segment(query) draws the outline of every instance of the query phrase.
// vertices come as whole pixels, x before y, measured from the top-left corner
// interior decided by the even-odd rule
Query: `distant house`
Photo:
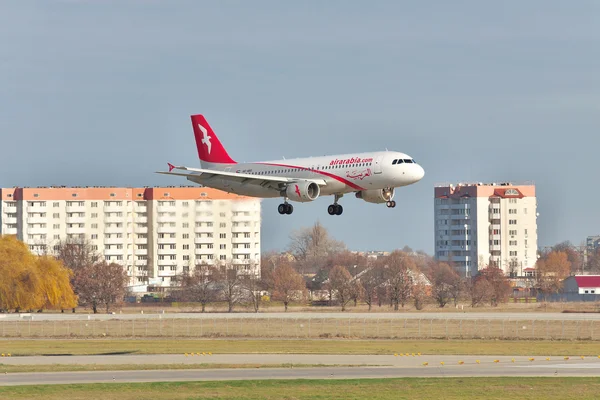
[[[578,275],[576,276],[571,276],[565,279],[564,282],[563,290],[565,293],[586,294],[600,294],[600,275]]]

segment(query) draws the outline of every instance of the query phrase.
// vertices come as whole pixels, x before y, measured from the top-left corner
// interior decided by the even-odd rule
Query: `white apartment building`
[[[132,290],[140,293],[169,287],[174,276],[201,263],[210,264],[220,261],[231,263],[240,273],[260,274],[260,238],[261,216],[260,200],[231,194],[205,187],[162,187],[140,188],[92,187],[39,187],[35,188],[0,188],[0,234],[13,234],[26,243],[35,254],[55,251],[56,243],[69,237],[89,239],[93,246],[107,261],[122,264],[130,277]]]
[[[479,270],[491,264],[498,266],[509,276],[525,276],[524,269],[534,268],[537,260],[537,203],[534,185],[513,185],[509,183],[473,183],[475,184],[442,185],[434,187],[435,258],[441,261],[450,262],[464,276],[475,276]]]

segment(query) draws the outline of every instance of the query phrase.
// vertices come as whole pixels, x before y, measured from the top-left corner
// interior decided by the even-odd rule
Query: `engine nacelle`
[[[306,181],[298,181],[300,182],[289,183],[285,191],[285,195],[289,200],[297,202],[308,202],[313,201],[319,197],[320,193],[320,189],[319,185],[314,182]]]
[[[395,188],[389,189],[378,189],[366,190],[360,191],[356,193],[356,197],[370,203],[385,203],[392,200],[395,193]]]

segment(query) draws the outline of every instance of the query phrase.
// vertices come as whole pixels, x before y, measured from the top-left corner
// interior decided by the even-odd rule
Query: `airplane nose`
[[[415,172],[415,179],[416,181],[420,181],[424,176],[425,172],[423,168],[419,165],[416,165],[417,168]]]

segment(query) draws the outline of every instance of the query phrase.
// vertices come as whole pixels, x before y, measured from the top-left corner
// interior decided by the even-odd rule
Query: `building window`
[[[225,239],[226,238],[226,234],[224,233],[222,233],[218,236],[222,239]]]
[[[96,208],[98,207],[98,203],[96,202],[92,202],[91,205],[92,208]]]
[[[59,207],[59,202],[54,202],[53,205],[54,209],[55,208]]]
[[[60,224],[53,224],[53,229],[60,229]]]
[[[510,251],[509,254],[511,257],[516,257],[517,255],[517,251]]]
[[[517,220],[509,220],[509,225],[513,225],[517,224]]]
[[[224,244],[220,244],[220,249],[222,250],[226,249],[226,245]]]
[[[183,246],[183,250],[189,250],[189,244],[184,244]]]
[[[182,238],[185,239],[189,239],[189,235],[188,233],[184,233],[183,235],[182,233]]]

